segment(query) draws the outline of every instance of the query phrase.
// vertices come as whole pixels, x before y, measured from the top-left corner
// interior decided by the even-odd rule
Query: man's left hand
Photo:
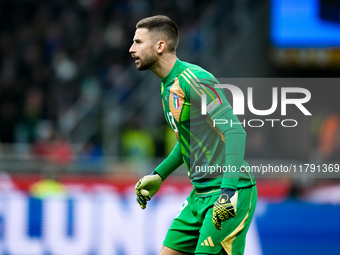
[[[220,196],[214,204],[213,213],[213,223],[215,226],[217,230],[221,230],[222,228],[221,222],[223,222],[231,217],[234,217],[236,213],[237,204],[238,198],[238,191],[230,188],[223,188],[222,187]]]

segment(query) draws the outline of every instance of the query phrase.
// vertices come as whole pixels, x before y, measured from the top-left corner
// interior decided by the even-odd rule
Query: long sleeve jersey
[[[167,122],[174,132],[178,142],[170,154],[155,170],[164,180],[184,162],[188,170],[188,175],[194,187],[199,188],[238,188],[247,187],[255,184],[255,180],[251,172],[246,171],[248,165],[244,158],[246,138],[246,134],[238,119],[233,113],[232,107],[227,100],[223,90],[214,87],[219,82],[212,74],[200,67],[177,59],[175,64],[167,76],[162,79],[161,88],[161,94],[165,118]],[[201,113],[202,105],[202,97],[206,98],[206,115]]]

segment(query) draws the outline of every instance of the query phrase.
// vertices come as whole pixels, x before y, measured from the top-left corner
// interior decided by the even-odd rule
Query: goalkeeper
[[[137,24],[132,46],[129,51],[134,59],[138,70],[150,70],[162,80],[160,89],[165,118],[167,122],[174,132],[178,142],[168,157],[150,174],[140,179],[136,186],[137,201],[142,209],[146,208],[148,202],[156,193],[165,179],[182,164],[187,166],[193,189],[167,232],[160,254],[165,255],[192,254],[225,254],[232,255],[244,253],[246,234],[252,220],[257,200],[257,191],[253,175],[245,170],[248,165],[244,160],[246,134],[226,98],[223,90],[214,87],[218,82],[214,76],[199,66],[180,61],[175,54],[179,39],[178,26],[168,17],[159,15],[140,20]],[[201,114],[201,101],[206,102],[206,109],[207,115]],[[215,119],[223,119],[225,124],[213,125]],[[208,171],[220,167],[225,171]]]

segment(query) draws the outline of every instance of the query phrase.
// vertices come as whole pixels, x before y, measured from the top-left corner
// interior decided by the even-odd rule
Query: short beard
[[[149,55],[145,55],[142,61],[141,57],[140,60],[140,64],[139,68],[137,65],[137,69],[140,71],[148,70],[155,64],[157,60],[157,56],[151,53]]]

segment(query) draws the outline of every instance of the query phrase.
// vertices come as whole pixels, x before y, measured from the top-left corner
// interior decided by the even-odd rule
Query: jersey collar
[[[169,73],[162,79],[161,78],[162,83],[166,86],[174,77],[176,73],[181,62],[178,58],[177,59],[173,67]]]

